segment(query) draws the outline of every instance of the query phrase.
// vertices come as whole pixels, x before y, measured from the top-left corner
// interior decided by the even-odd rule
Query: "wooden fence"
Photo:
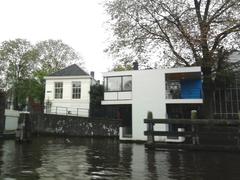
[[[223,151],[221,150],[232,151],[240,151],[240,120],[232,120],[202,119],[153,119],[149,118],[144,120],[147,125],[147,129],[144,133],[148,138],[146,145],[146,147],[151,148],[173,148],[178,149],[199,150],[216,150]],[[159,142],[155,141],[155,136],[166,136],[185,137],[185,141],[180,143],[173,143]],[[180,132],[178,131],[157,131],[153,128],[155,124],[159,124],[176,125],[181,128],[185,130]],[[208,142],[209,138],[212,141]]]

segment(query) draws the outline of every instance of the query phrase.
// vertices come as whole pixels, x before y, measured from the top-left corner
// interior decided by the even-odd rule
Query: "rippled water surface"
[[[240,179],[240,154],[236,153],[196,152],[160,151],[151,151],[145,150],[144,145],[119,143],[117,140],[109,139],[72,138],[67,139],[63,138],[35,138],[31,144],[18,144],[11,140],[0,141],[0,179],[13,180],[11,179],[29,180],[40,179],[49,180],[56,179],[60,180],[91,179],[134,179],[138,180],[145,179],[210,179]]]

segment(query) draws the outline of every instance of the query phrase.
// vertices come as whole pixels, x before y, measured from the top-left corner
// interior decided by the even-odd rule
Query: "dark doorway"
[[[191,111],[193,110],[197,110],[198,114],[198,118],[200,118],[200,115],[201,105],[197,104],[167,104],[167,111],[168,119],[190,119],[191,117]],[[173,124],[169,124],[169,131],[172,132],[177,132],[178,130],[178,128],[184,128],[186,130],[190,128],[191,127],[186,126],[182,126]],[[179,137],[175,137],[171,136],[167,138],[175,139]]]
[[[107,106],[107,116],[111,118],[117,119],[121,119],[122,121],[121,126],[123,130],[123,137],[132,137],[132,105],[110,105],[112,106]]]

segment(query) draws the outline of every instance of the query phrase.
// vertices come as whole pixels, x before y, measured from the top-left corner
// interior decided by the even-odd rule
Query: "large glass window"
[[[72,99],[80,99],[81,97],[81,82],[79,81],[74,81],[76,82],[72,82]]]
[[[121,91],[121,77],[108,77],[107,80],[107,90],[110,91]]]
[[[120,91],[131,91],[132,89],[132,77],[130,76],[120,76],[116,77],[105,77],[104,80],[104,84],[105,92]]]
[[[55,99],[62,99],[63,95],[63,82],[55,82],[55,92],[54,90],[55,94]]]

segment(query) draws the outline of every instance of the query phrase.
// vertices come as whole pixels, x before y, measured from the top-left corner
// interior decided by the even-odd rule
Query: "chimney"
[[[138,70],[138,62],[136,61],[134,62],[133,63],[133,70]]]
[[[93,79],[95,74],[94,71],[92,71],[91,70],[90,75]]]

